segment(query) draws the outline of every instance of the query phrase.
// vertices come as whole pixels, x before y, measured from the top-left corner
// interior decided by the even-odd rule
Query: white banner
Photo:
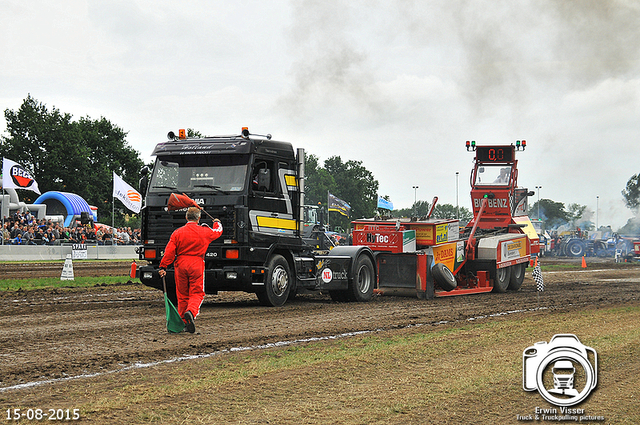
[[[3,158],[3,188],[24,189],[33,191],[41,195],[37,183],[29,171],[19,164],[6,158]]]
[[[113,171],[113,197],[118,198],[127,208],[136,213],[139,213],[141,209],[142,197],[140,193],[134,189],[128,184],[120,177]]]

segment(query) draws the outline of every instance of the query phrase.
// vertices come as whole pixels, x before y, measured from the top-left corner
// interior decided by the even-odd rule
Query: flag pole
[[[330,193],[328,189],[327,192],[327,223],[326,228],[328,231],[329,227],[329,222],[330,222],[329,218],[330,214],[329,210],[330,206]]]
[[[0,214],[2,214],[2,228],[1,230],[2,234],[0,234],[1,241],[0,244],[4,246],[4,233],[3,235],[4,229],[5,220],[4,211],[4,198],[5,196],[4,185],[3,183],[2,190],[2,195],[1,210]]]

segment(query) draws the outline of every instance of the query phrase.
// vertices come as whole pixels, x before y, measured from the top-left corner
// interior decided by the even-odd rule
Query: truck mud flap
[[[318,256],[317,259],[316,267],[318,271],[317,280],[317,288],[321,290],[344,290],[348,289],[350,276],[350,272],[352,265],[352,258],[349,256]]]

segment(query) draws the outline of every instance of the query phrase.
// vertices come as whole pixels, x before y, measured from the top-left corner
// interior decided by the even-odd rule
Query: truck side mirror
[[[150,170],[148,166],[144,166],[140,171],[141,177],[139,181],[139,191],[143,198],[144,196],[145,198],[149,180],[149,178]]]

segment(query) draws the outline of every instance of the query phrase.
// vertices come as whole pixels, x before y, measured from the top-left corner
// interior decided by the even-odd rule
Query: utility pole
[[[540,219],[540,189],[543,187],[541,186],[535,186],[535,187],[537,190],[538,195],[537,210],[537,217],[539,221]]]
[[[458,192],[458,182],[459,172],[456,172],[456,213],[458,221],[459,219],[459,209]]]

